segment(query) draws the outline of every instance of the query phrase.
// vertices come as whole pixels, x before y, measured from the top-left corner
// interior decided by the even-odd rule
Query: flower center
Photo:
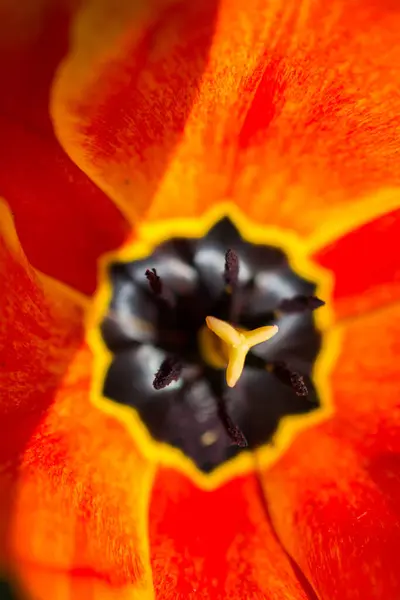
[[[315,326],[312,311],[324,303],[315,297],[315,284],[303,279],[292,270],[283,251],[273,246],[251,244],[242,238],[228,219],[222,219],[201,239],[175,238],[161,244],[144,260],[112,263],[109,270],[112,292],[111,302],[101,328],[104,341],[114,357],[104,380],[104,395],[117,402],[134,407],[155,439],[175,446],[191,457],[200,469],[209,471],[236,454],[248,444],[251,448],[271,442],[281,419],[287,415],[302,414],[318,408],[320,402],[311,378],[313,365],[320,348],[320,335]]]

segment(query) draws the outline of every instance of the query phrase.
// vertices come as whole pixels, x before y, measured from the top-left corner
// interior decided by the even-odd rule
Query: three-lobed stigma
[[[278,326],[276,325],[259,327],[251,331],[240,331],[227,322],[212,316],[206,316],[206,323],[208,328],[220,338],[225,344],[227,351],[228,362],[226,372],[226,382],[229,387],[234,387],[242,374],[246,357],[250,349],[256,345],[266,342],[278,333]]]

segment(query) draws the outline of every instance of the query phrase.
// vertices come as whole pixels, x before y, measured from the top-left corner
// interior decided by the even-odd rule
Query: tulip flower
[[[0,568],[15,579],[25,598],[39,600],[396,600],[400,595],[400,368],[400,201],[399,160],[400,8],[394,0],[93,0],[0,0],[0,539]]]

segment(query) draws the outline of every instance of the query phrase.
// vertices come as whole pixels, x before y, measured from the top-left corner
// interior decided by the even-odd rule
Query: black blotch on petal
[[[320,401],[310,375],[321,344],[321,335],[316,329],[312,311],[324,303],[316,297],[316,284],[302,278],[293,271],[283,250],[273,245],[252,244],[243,239],[231,221],[225,217],[213,226],[203,238],[174,238],[159,245],[147,258],[127,263],[114,263],[110,268],[112,295],[108,315],[104,319],[101,329],[104,341],[113,356],[104,384],[104,394],[116,402],[134,407],[153,437],[178,448],[188,456],[205,472],[211,471],[240,452],[247,445],[251,449],[271,441],[284,415],[304,414],[319,407]],[[215,369],[206,364],[199,352],[198,337],[207,315],[226,318],[247,329],[278,323],[279,334],[268,342],[255,347],[249,354],[243,374],[235,388],[226,390],[224,371]]]

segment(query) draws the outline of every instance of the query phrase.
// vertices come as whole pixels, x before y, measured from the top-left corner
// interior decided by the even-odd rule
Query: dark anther
[[[294,313],[303,312],[308,310],[312,311],[324,305],[325,303],[324,301],[315,296],[298,295],[290,299],[284,299],[280,304],[278,308],[283,312],[288,313]]]
[[[292,386],[297,396],[301,396],[303,397],[308,396],[308,390],[306,385],[305,385],[303,376],[297,372],[292,372],[291,375],[291,380]]]
[[[167,357],[162,363],[159,369],[155,375],[153,382],[153,387],[157,390],[163,389],[169,385],[174,381],[177,381],[181,375],[182,367],[181,363],[175,358],[171,357]]]
[[[149,282],[150,287],[153,293],[163,302],[171,309],[175,307],[175,300],[173,295],[170,290],[165,288],[162,281],[155,268],[145,270],[145,275]]]
[[[303,397],[308,395],[308,390],[304,382],[303,376],[299,373],[288,368],[285,364],[281,362],[277,362],[272,365],[272,371],[275,376],[283,383],[292,387],[297,396],[303,396]]]
[[[148,279],[149,283],[151,289],[155,295],[161,295],[162,293],[162,285],[161,278],[158,276],[155,268],[150,269],[152,270],[147,269],[145,273],[146,278]]]
[[[227,433],[231,439],[232,443],[240,447],[247,447],[248,443],[243,433],[238,426],[234,424],[232,420],[227,411],[226,404],[224,399],[219,399],[218,404],[218,413]]]
[[[233,287],[237,285],[239,273],[239,260],[237,255],[235,251],[231,249],[228,249],[225,255],[225,264],[224,277],[226,284]]]

